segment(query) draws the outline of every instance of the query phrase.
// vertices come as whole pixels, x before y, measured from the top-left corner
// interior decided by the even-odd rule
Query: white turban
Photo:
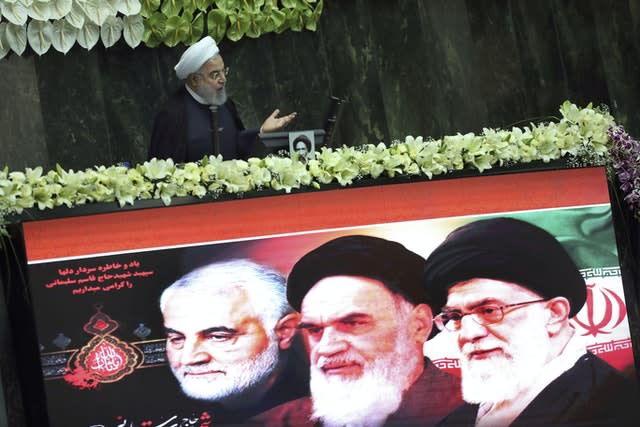
[[[207,36],[202,39],[188,48],[182,55],[179,61],[174,67],[176,74],[179,79],[184,80],[190,74],[199,70],[204,63],[216,55],[219,51],[219,49],[212,37]]]

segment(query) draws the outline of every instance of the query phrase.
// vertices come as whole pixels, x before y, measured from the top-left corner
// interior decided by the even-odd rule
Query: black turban
[[[527,222],[508,218],[498,218],[476,221],[458,228],[449,234],[445,240],[430,255],[427,259],[424,272],[425,291],[434,298],[436,311],[446,304],[448,289],[457,283],[475,278],[493,279],[518,284],[539,294],[545,299],[562,296],[568,299],[571,309],[569,317],[573,317],[582,307],[586,299],[586,285],[576,265],[560,243],[548,232]]]
[[[421,283],[424,262],[424,258],[409,250],[399,243],[371,236],[357,235],[350,235],[331,240],[304,255],[294,266],[287,280],[287,299],[293,308],[300,311],[302,301],[307,293],[316,283],[324,278],[337,275],[362,276],[380,281],[392,292],[400,295],[413,304],[429,303]]]

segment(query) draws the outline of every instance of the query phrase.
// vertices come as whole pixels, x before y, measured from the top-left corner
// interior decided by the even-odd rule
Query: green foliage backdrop
[[[17,55],[23,55],[28,45],[37,55],[44,55],[51,47],[65,55],[76,43],[88,50],[94,48],[100,39],[105,48],[111,47],[122,38],[132,49],[142,42],[149,47],[156,47],[162,43],[172,47],[180,43],[191,45],[207,33],[219,41],[226,37],[235,42],[245,36],[255,38],[263,34],[273,32],[280,33],[286,30],[315,30],[323,7],[323,0],[0,0],[0,16],[9,22],[0,22],[0,60],[11,52]]]

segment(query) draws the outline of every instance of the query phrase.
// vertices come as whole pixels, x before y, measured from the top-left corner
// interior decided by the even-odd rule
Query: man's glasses
[[[505,316],[504,310],[511,308],[520,307],[531,304],[546,301],[544,298],[536,300],[512,304],[502,305],[487,304],[476,307],[465,313],[456,310],[446,311],[439,314],[432,319],[440,331],[456,331],[460,330],[463,317],[470,315],[473,320],[477,323],[484,326],[500,322]]]
[[[211,71],[208,75],[212,80],[217,80],[221,78],[224,75],[225,78],[229,76],[230,69],[231,68],[227,67],[223,69]]]

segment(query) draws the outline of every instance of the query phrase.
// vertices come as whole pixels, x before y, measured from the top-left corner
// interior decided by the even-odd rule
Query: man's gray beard
[[[311,366],[310,388],[313,402],[312,420],[321,420],[325,426],[341,426],[348,425],[352,427],[364,426],[371,427],[382,425],[390,414],[394,413],[401,404],[404,392],[411,384],[407,384],[416,364],[416,357],[422,364],[422,355],[415,355],[415,350],[411,344],[407,333],[398,335],[395,347],[395,352],[389,353],[377,359],[369,366],[365,366],[363,374],[360,378],[353,380],[345,380],[339,377],[326,377],[316,365]],[[358,356],[348,354],[340,357],[356,361],[361,360]]]
[[[215,361],[205,365],[176,370],[172,368],[174,374],[179,381],[183,392],[189,397],[200,400],[224,402],[243,394],[248,394],[267,379],[278,365],[279,357],[279,345],[276,337],[271,337],[268,347],[254,359],[221,366]],[[184,373],[189,370],[194,371],[224,370],[225,374],[216,375],[212,380],[189,376],[185,377]]]
[[[467,403],[497,403],[507,401],[515,398],[517,394],[531,386],[543,370],[548,356],[551,350],[548,336],[543,328],[529,328],[523,327],[521,334],[506,347],[500,342],[507,354],[503,353],[483,360],[470,360],[462,353],[460,358],[461,368],[461,383],[463,398]],[[492,344],[483,343],[484,348],[490,348]]]
[[[208,87],[204,87],[201,91],[197,93],[210,104],[208,105],[214,105],[219,106],[225,103],[227,99],[226,87],[219,91],[217,91]]]

